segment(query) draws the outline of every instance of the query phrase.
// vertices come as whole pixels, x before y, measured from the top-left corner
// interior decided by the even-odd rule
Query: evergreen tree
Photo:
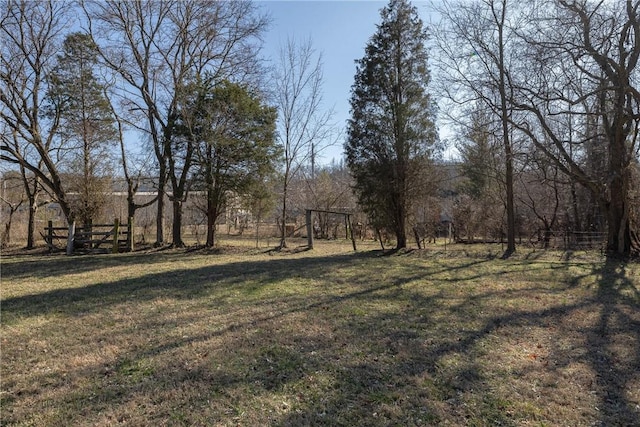
[[[74,179],[67,187],[69,191],[76,192],[79,196],[71,202],[74,215],[85,225],[90,225],[106,202],[105,194],[109,189],[110,156],[109,147],[116,139],[115,121],[108,101],[104,94],[104,86],[95,75],[98,53],[97,48],[90,35],[82,33],[72,33],[65,39],[61,53],[57,58],[57,65],[49,77],[49,111],[53,114],[59,114],[60,119],[59,134],[66,143],[65,149],[71,153],[69,168],[75,174],[80,172],[80,179]]]
[[[467,178],[462,189],[469,194],[474,200],[482,199],[493,189],[503,173],[499,171],[497,145],[493,137],[495,131],[492,127],[490,114],[476,107],[469,115],[470,124],[462,132],[461,139],[457,145],[461,158],[461,169],[463,176]]]
[[[425,182],[428,178],[430,164],[440,149],[434,120],[434,107],[427,89],[430,78],[427,53],[425,43],[428,37],[416,10],[408,0],[392,0],[381,12],[382,21],[366,46],[364,57],[357,61],[357,69],[351,95],[351,117],[348,123],[348,136],[345,146],[348,166],[355,180],[355,189],[359,203],[377,227],[395,232],[398,250],[407,246],[406,228],[413,201],[424,194],[430,186]]]
[[[500,142],[495,136],[499,134],[501,125],[489,111],[483,105],[478,103],[466,114],[470,123],[462,128],[457,146],[460,156],[460,171],[463,178],[458,189],[467,197],[461,197],[457,202],[458,207],[456,210],[458,214],[454,220],[459,231],[465,230],[468,241],[473,241],[475,237],[489,238],[489,234],[493,231],[502,229],[506,208],[504,201],[505,181],[504,159],[501,155]]]
[[[215,222],[222,213],[230,198],[245,196],[261,192],[259,188],[265,184],[265,177],[273,173],[280,153],[275,140],[276,109],[265,105],[259,97],[244,86],[227,81],[216,84],[211,78],[187,87],[189,95],[176,120],[176,141],[190,140],[189,145],[193,148],[194,164],[198,169],[195,185],[206,192],[206,205],[203,209],[207,218],[207,247],[213,247],[215,242]]]

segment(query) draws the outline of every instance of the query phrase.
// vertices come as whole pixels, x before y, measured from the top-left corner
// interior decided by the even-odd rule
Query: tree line
[[[309,147],[321,149],[331,131],[330,113],[322,110],[321,61],[309,42],[290,41],[282,47],[280,60],[273,70],[267,69],[259,55],[261,38],[270,22],[253,1],[87,1],[74,2],[9,0],[2,2],[1,32],[2,52],[0,97],[2,124],[1,159],[20,168],[30,208],[28,247],[33,247],[33,224],[40,197],[58,204],[67,222],[77,221],[90,226],[105,201],[102,197],[110,184],[108,177],[116,174],[125,177],[129,216],[153,202],[157,208],[156,245],[165,244],[164,225],[165,209],[172,209],[172,246],[183,247],[182,230],[183,206],[191,190],[206,193],[207,245],[215,245],[215,223],[229,197],[245,197],[259,204],[275,174],[285,164],[282,191],[283,226],[286,217],[289,181],[310,156]],[[139,205],[135,198],[143,177],[153,176],[157,198]],[[124,143],[133,134],[138,136],[137,147]],[[277,82],[275,94],[266,90],[272,80]],[[280,246],[287,246],[283,227]],[[279,117],[284,131],[276,132]],[[165,195],[171,205],[165,207]]]
[[[471,2],[443,2],[439,10],[443,18],[441,25],[434,33],[439,54],[438,66],[447,70],[447,96],[463,131],[463,159],[475,158],[475,168],[494,172],[503,191],[508,219],[509,250],[515,250],[516,202],[535,214],[548,233],[562,219],[566,227],[576,230],[603,230],[606,234],[606,249],[613,253],[628,255],[639,248],[638,148],[639,101],[637,64],[640,53],[639,2],[630,0],[596,1],[538,0],[526,4],[504,0],[482,0]],[[481,150],[492,150],[497,168],[489,168],[477,159]],[[529,190],[528,182],[538,182],[537,194]],[[484,155],[485,162],[491,161],[492,155]]]
[[[442,216],[434,201],[443,190],[442,157],[446,144],[439,136],[435,116],[447,123],[460,156],[460,173],[449,215],[455,220],[457,234],[473,240],[490,228],[507,239],[506,257],[514,252],[524,223],[538,224],[545,242],[559,229],[605,232],[607,251],[627,256],[640,249],[639,147],[637,137],[640,120],[637,64],[640,53],[638,1],[540,0],[524,3],[505,0],[445,0],[432,6],[440,19],[428,29],[409,0],[392,0],[381,10],[380,21],[356,63],[344,148],[354,197],[373,228],[394,234],[397,248],[407,247],[410,228]],[[292,191],[305,175],[315,178],[314,157],[336,134],[330,109],[322,107],[322,58],[308,42],[287,41],[273,69],[267,69],[259,53],[260,40],[269,20],[252,1],[81,1],[76,3],[6,0],[2,2],[0,88],[2,139],[0,159],[19,168],[30,214],[28,246],[33,246],[33,220],[43,199],[57,201],[67,220],[91,224],[102,202],[95,194],[105,194],[106,176],[116,174],[125,177],[129,216],[152,202],[156,209],[156,245],[165,244],[164,210],[172,209],[172,245],[182,247],[182,212],[190,191],[205,193],[202,211],[207,217],[207,246],[215,245],[215,224],[230,196],[246,198],[248,205],[265,207],[276,193],[279,206],[280,249],[286,247],[286,220],[292,204]],[[158,198],[141,204],[134,199],[143,177],[153,175]],[[133,133],[140,137],[134,154],[124,140]],[[308,179],[306,192],[316,191]]]
[[[441,149],[434,126],[434,106],[429,92],[437,93],[441,113],[457,131],[456,139],[467,181],[457,201],[458,227],[474,238],[473,217],[465,217],[464,211],[486,218],[494,205],[501,206],[506,216],[499,226],[507,239],[506,258],[515,251],[519,225],[527,214],[532,213],[542,226],[546,241],[562,221],[565,229],[606,232],[606,251],[626,256],[640,249],[639,147],[640,101],[637,64],[640,53],[639,2],[630,0],[598,1],[538,0],[524,3],[506,0],[442,1],[433,6],[441,18],[428,34],[414,6],[408,0],[391,0],[381,13],[381,20],[359,63],[351,98],[352,113],[345,148],[348,164],[354,176],[359,201],[370,216],[395,232],[398,249],[406,246],[407,220],[416,214],[416,207],[428,188],[429,170]],[[428,87],[430,79],[426,47],[431,37],[438,81]]]

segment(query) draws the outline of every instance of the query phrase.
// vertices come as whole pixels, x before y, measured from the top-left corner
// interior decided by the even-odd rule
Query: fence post
[[[127,245],[127,249],[130,253],[134,251],[134,226],[133,217],[129,217],[128,220],[128,224]]]
[[[420,237],[417,226],[414,226],[413,229],[416,242],[418,249],[422,249],[420,239]]]
[[[119,226],[120,226],[118,217],[117,219],[116,217],[114,220],[113,236],[112,253],[118,253],[119,245],[118,241],[119,239]]]
[[[349,216],[347,215],[346,214],[344,219],[345,227],[345,238],[346,240],[349,239]]]
[[[357,251],[356,244],[355,235],[354,237],[354,232],[351,219],[351,215],[347,215],[347,221],[350,233],[352,243],[354,252],[355,251]]]
[[[306,221],[307,236],[308,244],[308,249],[313,249],[313,230],[311,220],[311,215],[312,211],[308,209],[307,208],[305,217]]]
[[[49,219],[48,223],[47,236],[47,243],[50,253],[53,249],[53,221]]]
[[[72,221],[69,225],[67,242],[66,255],[72,255],[73,253],[74,246],[75,232],[75,221]]]

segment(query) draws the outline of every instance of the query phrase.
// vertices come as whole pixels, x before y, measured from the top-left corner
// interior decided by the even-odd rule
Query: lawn
[[[410,426],[414,425],[515,426],[640,426],[640,265],[609,260],[597,255],[523,250],[507,261],[497,258],[500,247],[447,247],[382,255],[374,246],[353,253],[347,244],[317,242],[316,250],[276,253],[246,248],[224,248],[211,252],[170,250],[116,255],[77,256],[4,254],[2,258],[1,331],[1,425],[27,426],[116,425],[143,426]]]

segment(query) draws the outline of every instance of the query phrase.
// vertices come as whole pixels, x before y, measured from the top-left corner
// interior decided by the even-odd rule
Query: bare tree
[[[0,182],[1,186],[0,193],[0,211],[2,219],[4,223],[4,229],[0,234],[0,248],[4,248],[11,245],[11,229],[14,215],[26,201],[22,180],[23,175],[15,172],[6,172],[2,174]]]
[[[517,193],[520,203],[528,208],[535,217],[540,225],[538,230],[542,229],[542,234],[537,234],[544,248],[548,248],[552,237],[560,220],[560,211],[563,205],[563,192],[564,184],[561,180],[561,173],[555,164],[551,163],[546,157],[534,152],[529,160],[527,169],[518,177],[520,185]]]
[[[1,134],[0,159],[18,166],[23,173],[26,191],[29,197],[30,209],[30,228],[28,246],[33,244],[33,220],[37,206],[37,195],[41,184],[59,205],[66,219],[72,221],[72,212],[63,183],[58,159],[63,155],[63,143],[55,138],[60,118],[58,110],[45,117],[43,109],[48,74],[54,62],[64,32],[69,22],[65,13],[68,5],[62,2],[50,1],[35,2],[31,1],[3,1],[1,5],[0,26],[0,116],[8,130]],[[33,174],[34,178],[27,178],[27,173]]]
[[[150,206],[158,201],[158,195],[142,203],[137,203],[135,197],[141,184],[142,176],[149,159],[148,155],[136,167],[132,165],[132,159],[133,155],[127,150],[125,140],[125,134],[127,125],[126,121],[122,118],[113,104],[112,98],[105,87],[105,97],[109,102],[109,107],[116,123],[117,127],[117,138],[120,151],[120,163],[126,187],[127,197],[127,218],[135,219],[135,214],[137,210]]]
[[[554,0],[540,2],[535,10],[538,14],[522,35],[527,44],[526,60],[522,65],[529,73],[511,77],[516,89],[513,102],[519,113],[511,119],[514,125],[529,136],[537,148],[556,164],[561,171],[587,188],[597,199],[608,226],[607,250],[622,255],[628,255],[632,249],[630,222],[631,198],[631,176],[640,120],[640,92],[637,88],[638,80],[638,60],[640,56],[640,38],[639,1],[623,0],[604,2]],[[600,172],[579,161],[599,146],[604,169]],[[571,138],[567,138],[569,131],[558,118],[568,116],[575,118],[571,122],[582,123]],[[581,150],[582,156],[576,155],[576,150]]]
[[[511,95],[509,76],[513,56],[517,49],[512,46],[515,36],[513,31],[514,19],[510,14],[513,4],[505,0],[476,0],[470,1],[446,0],[435,7],[442,17],[443,26],[434,34],[441,58],[438,65],[445,80],[441,86],[446,97],[457,105],[475,101],[481,103],[498,118],[501,126],[500,135],[504,152],[504,161],[505,205],[507,216],[507,246],[504,256],[507,257],[515,251],[516,228],[514,194],[514,151],[510,127],[511,107],[509,102]]]
[[[256,42],[267,24],[266,19],[256,13],[257,6],[253,2],[240,0],[222,2],[192,0],[140,1],[88,1],[82,3],[91,33],[98,42],[104,63],[119,75],[126,84],[122,92],[123,99],[127,99],[127,110],[143,113],[146,122],[144,126],[138,126],[138,130],[148,132],[152,141],[158,168],[158,206],[156,244],[163,243],[164,196],[167,184],[171,185],[170,199],[173,205],[173,245],[182,246],[181,229],[182,205],[188,194],[187,186],[192,154],[175,142],[175,120],[182,89],[191,80],[207,72],[216,79],[232,78],[236,81],[251,77],[258,71]]]
[[[335,131],[331,121],[333,113],[331,110],[323,110],[322,101],[322,85],[323,81],[322,56],[314,51],[311,40],[298,44],[292,39],[288,39],[286,44],[281,47],[279,59],[274,75],[274,80],[276,103],[279,111],[278,136],[283,152],[284,162],[282,178],[282,186],[279,248],[286,248],[286,222],[288,209],[289,187],[292,181],[306,162],[331,143],[330,138]]]
[[[27,232],[25,249],[31,249],[35,247],[35,237],[36,215],[39,208],[50,203],[50,198],[46,197],[43,201],[39,198],[46,189],[43,189],[41,181],[38,175],[33,173],[22,164],[18,164],[18,168],[21,178],[22,185],[28,206]],[[17,132],[13,131],[8,135],[3,135],[3,141],[7,142],[11,141],[13,149],[19,153],[23,150],[29,150],[28,144],[20,139]],[[40,160],[35,165],[39,170],[42,166],[43,162]],[[5,122],[4,130],[8,127]]]

